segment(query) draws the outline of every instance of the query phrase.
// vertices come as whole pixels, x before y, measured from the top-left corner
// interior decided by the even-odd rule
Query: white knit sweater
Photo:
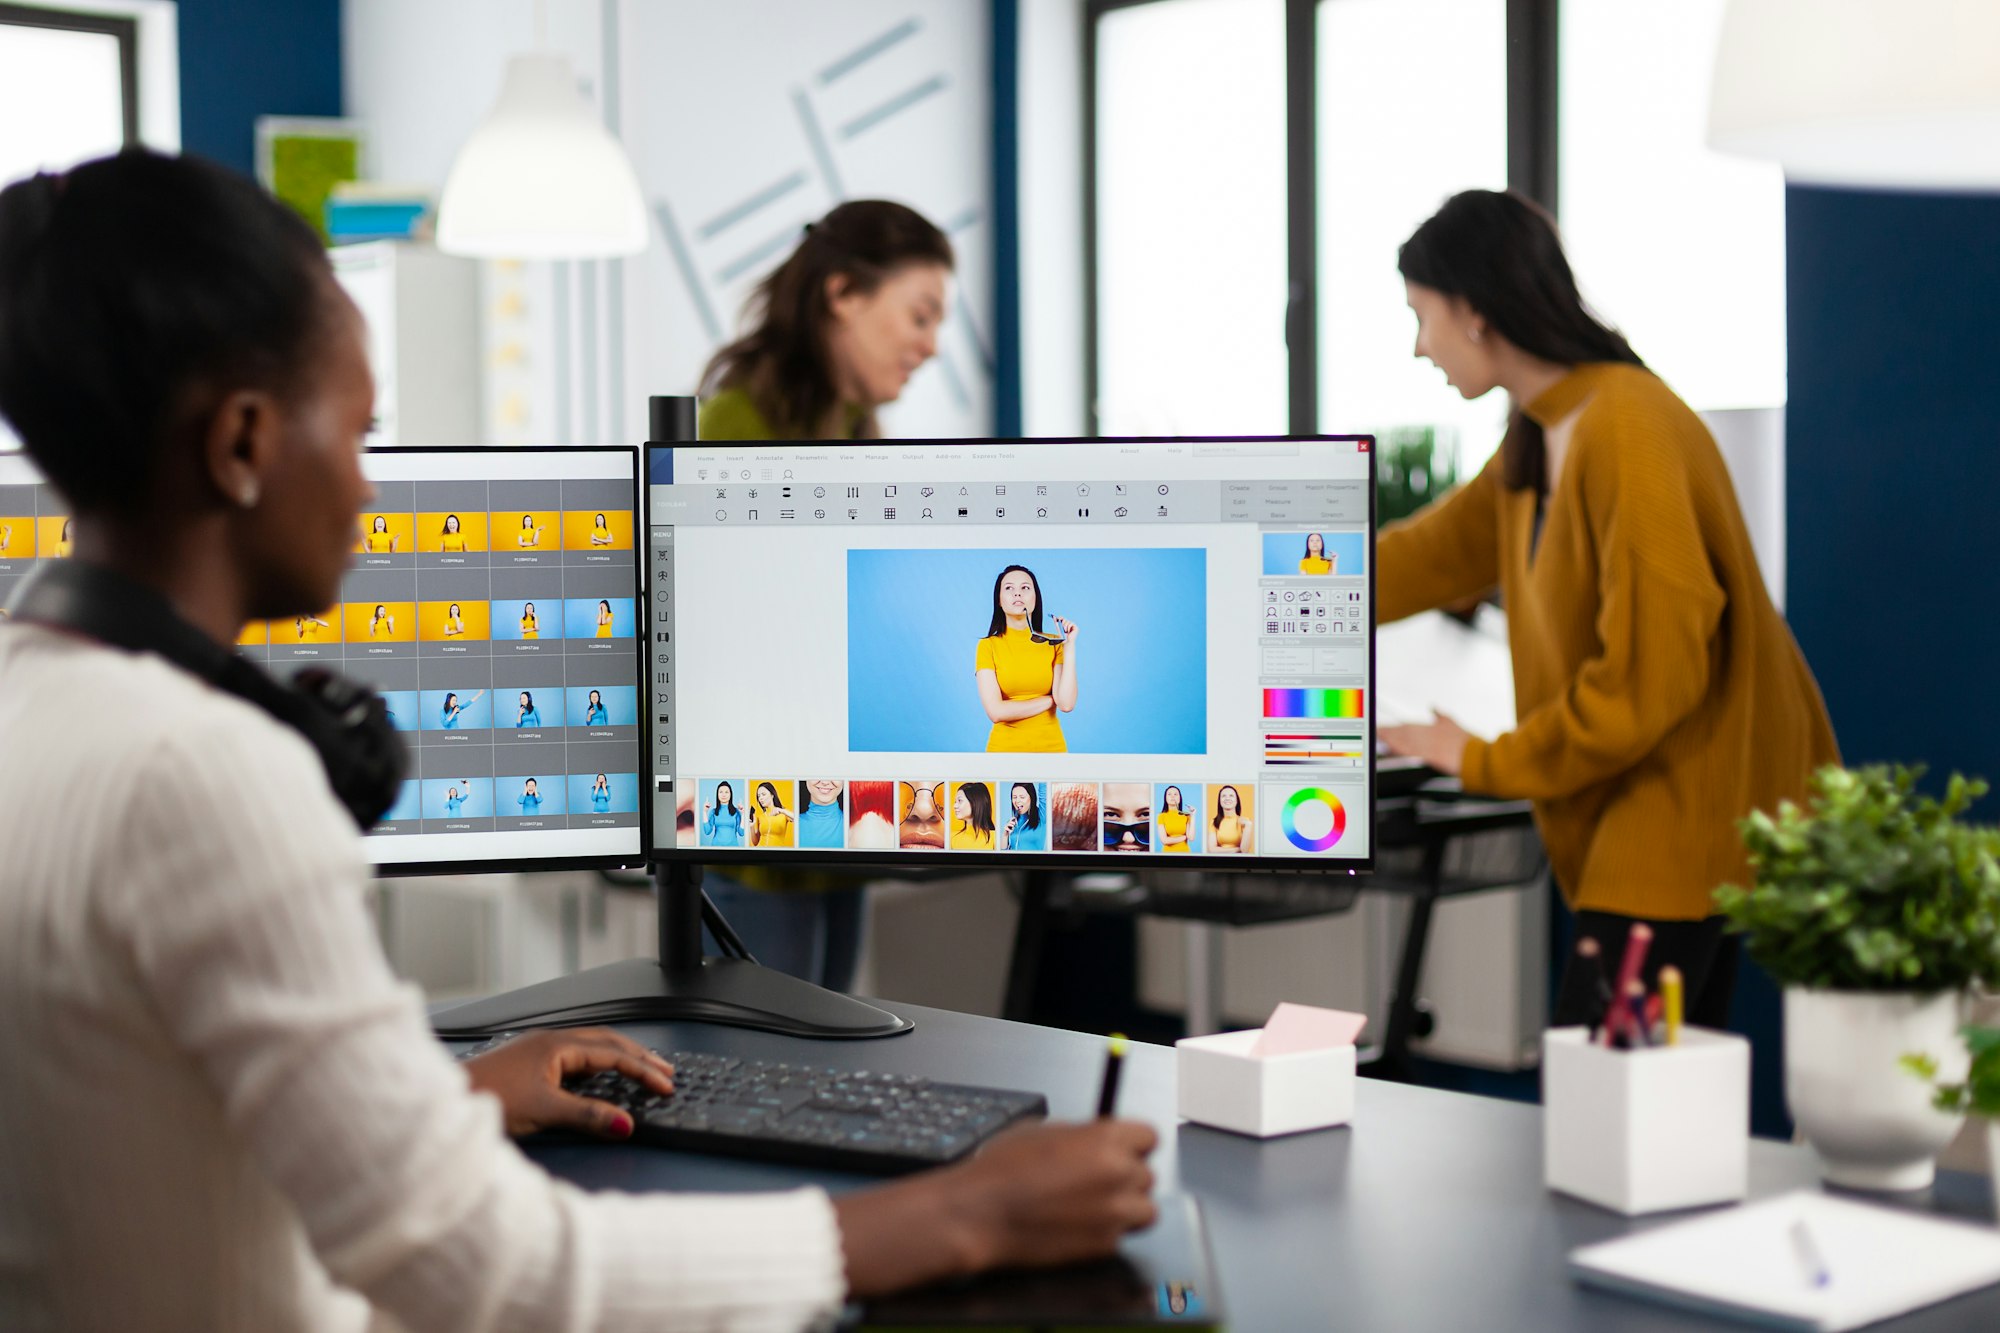
[[[497,1102],[470,1092],[464,1075],[429,1033],[417,994],[389,973],[364,907],[365,864],[350,819],[331,797],[313,751],[286,727],[151,656],[133,656],[39,629],[0,624],[0,1327],[13,1333],[96,1329],[223,1330],[796,1329],[831,1313],[843,1293],[840,1241],[830,1201],[817,1189],[766,1196],[588,1195],[546,1176],[506,1139]]]

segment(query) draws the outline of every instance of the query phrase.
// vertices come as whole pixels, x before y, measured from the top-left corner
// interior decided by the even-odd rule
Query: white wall
[[[1081,0],[1020,0],[1018,84],[1019,222],[1023,433],[1029,437],[1083,435],[1087,424],[1084,331],[1083,62],[1084,6]]]
[[[798,227],[843,198],[887,197],[911,204],[948,230],[959,255],[958,299],[935,360],[883,416],[892,435],[988,434],[992,420],[992,324],[989,25],[987,6],[966,0],[843,0],[836,5],[795,0],[547,0],[549,46],[570,58],[586,90],[627,145],[654,214],[651,246],[642,256],[616,263],[533,265],[488,283],[521,310],[526,372],[510,381],[525,398],[525,413],[491,413],[499,438],[635,440],[643,434],[648,393],[688,393],[716,342],[735,331],[744,298],[795,242]],[[458,147],[493,103],[506,57],[535,43],[532,0],[348,0],[343,12],[346,109],[369,125],[375,172],[384,179],[440,186]]]

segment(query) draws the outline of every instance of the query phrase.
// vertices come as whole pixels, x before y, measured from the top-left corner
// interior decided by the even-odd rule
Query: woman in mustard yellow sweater
[[[1745,814],[1803,794],[1811,770],[1838,757],[1817,683],[1765,588],[1725,464],[1702,421],[1584,306],[1551,219],[1519,196],[1472,190],[1452,198],[1405,243],[1398,261],[1419,326],[1416,348],[1468,400],[1501,387],[1515,406],[1499,452],[1477,476],[1419,514],[1382,532],[1377,548],[1378,616],[1386,622],[1500,588],[1508,614],[1518,722],[1511,732],[1489,739],[1469,735],[1452,719],[1380,730],[1390,748],[1419,757],[1480,793],[1531,799],[1556,879],[1583,935],[1597,938],[1614,966],[1635,919],[1655,929],[1646,973],[1672,962],[1684,972],[1689,1021],[1726,1027],[1737,953],[1712,905],[1713,888],[1748,874],[1735,824]]]

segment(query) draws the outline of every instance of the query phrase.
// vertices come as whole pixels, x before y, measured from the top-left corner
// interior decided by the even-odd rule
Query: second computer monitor
[[[1373,457],[1368,437],[1249,440],[905,441],[652,447],[648,459],[651,591],[646,611],[654,855],[717,862],[1080,864],[1146,863],[1215,869],[1369,869],[1373,808]]]

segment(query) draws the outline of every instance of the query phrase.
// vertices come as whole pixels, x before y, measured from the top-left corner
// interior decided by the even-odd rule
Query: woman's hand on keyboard
[[[531,1031],[462,1063],[475,1090],[494,1094],[502,1104],[507,1132],[517,1136],[550,1129],[572,1129],[615,1139],[629,1138],[634,1127],[629,1114],[612,1105],[564,1090],[564,1079],[605,1070],[617,1070],[663,1095],[673,1093],[672,1068],[665,1060],[635,1042],[606,1028]]]
[[[851,1292],[857,1297],[879,1295],[946,1278],[1003,1268],[1050,1266],[1108,1256],[1126,1233],[1151,1225],[1158,1215],[1151,1196],[1155,1180],[1145,1160],[1158,1144],[1153,1128],[1135,1121],[1099,1120],[1084,1124],[1044,1124],[1003,1133],[968,1161],[882,1188],[846,1195],[836,1200]]]

